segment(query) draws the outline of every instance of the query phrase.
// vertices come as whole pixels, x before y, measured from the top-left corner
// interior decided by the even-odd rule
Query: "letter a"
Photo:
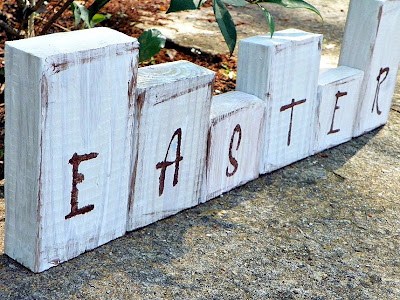
[[[156,164],[156,169],[161,169],[161,173],[159,179],[159,195],[160,197],[163,193],[164,189],[165,177],[166,168],[171,165],[175,163],[175,169],[173,182],[173,186],[174,186],[178,183],[179,169],[179,164],[183,159],[183,158],[180,153],[181,153],[181,148],[182,132],[181,128],[178,128],[174,133],[171,139],[165,156],[164,161],[160,162]],[[172,143],[175,137],[176,135],[177,137],[177,142],[176,157],[174,161],[167,161],[168,154]]]
[[[71,197],[71,212],[67,215],[65,217],[66,220],[80,214],[84,214],[94,209],[94,205],[89,205],[78,209],[78,193],[79,191],[77,187],[78,184],[83,182],[84,178],[83,174],[78,172],[79,164],[84,161],[96,158],[98,155],[98,153],[93,153],[81,155],[75,153],[69,161],[69,162],[73,167],[73,173]]]

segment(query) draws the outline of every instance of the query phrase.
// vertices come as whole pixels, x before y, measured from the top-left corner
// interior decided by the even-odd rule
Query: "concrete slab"
[[[262,177],[207,203],[132,233],[42,274],[34,275],[5,256],[0,242],[0,299],[342,299],[400,299],[400,89],[398,83],[388,125],[344,144]],[[347,7],[341,12],[345,2],[315,0],[328,13],[323,24],[313,21],[306,21],[296,13],[282,12],[281,18],[286,18],[290,28],[295,23],[302,29],[326,33],[325,49],[330,52],[333,62],[337,57]],[[4,235],[4,200],[0,200],[0,241]],[[343,18],[335,19],[336,14],[343,14]],[[333,18],[328,14],[334,9]]]

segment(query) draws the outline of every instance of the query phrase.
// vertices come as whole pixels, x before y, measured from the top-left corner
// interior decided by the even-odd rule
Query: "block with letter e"
[[[211,199],[221,194],[258,177],[259,175],[259,161],[261,154],[263,144],[264,116],[264,102],[255,96],[241,92],[235,91],[213,97],[211,109],[211,121],[209,134],[207,166],[207,200]]]
[[[314,151],[316,153],[350,140],[353,134],[353,128],[357,114],[361,84],[363,79],[363,71],[348,67],[343,66],[322,71],[319,78],[318,95],[318,107],[317,114],[318,118],[316,124],[316,135]]]
[[[49,35],[10,42],[6,46],[6,103],[7,111],[5,148],[6,153],[5,170],[6,224],[5,253],[35,272],[40,272],[123,235],[126,231],[126,224],[130,177],[130,160],[132,151],[132,123],[138,59],[138,44],[136,40],[114,30],[103,28],[92,29]]]
[[[310,33],[294,29],[277,31],[271,39],[269,35],[252,37],[240,41],[239,48],[238,73],[237,78],[237,90],[254,95],[265,101],[266,115],[263,152],[260,165],[260,173],[267,173],[285,166],[311,155],[314,141],[314,125],[316,118],[318,77],[321,52],[322,35]]]
[[[215,74],[209,70],[186,61],[181,61],[140,68],[138,74],[138,81],[135,124],[136,136],[135,144],[137,148],[135,165],[133,169],[132,189],[129,207],[128,230],[133,230],[179,212],[200,203],[205,196],[204,187],[207,135],[213,83]]]

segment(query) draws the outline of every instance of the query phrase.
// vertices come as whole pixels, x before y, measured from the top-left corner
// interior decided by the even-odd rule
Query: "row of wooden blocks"
[[[400,55],[400,39],[391,39],[400,27],[400,1],[352,0],[348,18],[339,68],[321,71],[319,67],[323,36],[296,30],[277,31],[272,39],[267,36],[251,37],[240,42],[236,91],[212,97],[214,72],[185,61],[138,68],[138,44],[136,40],[113,30],[102,28],[51,35],[6,43],[6,54],[6,222],[5,253],[35,272],[40,272],[123,235],[128,231],[139,228],[215,197],[259,176],[351,139],[385,123],[388,118]],[[361,8],[366,13],[358,15]]]

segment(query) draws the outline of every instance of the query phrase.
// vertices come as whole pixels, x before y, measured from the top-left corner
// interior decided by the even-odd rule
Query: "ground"
[[[41,274],[35,275],[4,255],[0,254],[0,299],[316,299],[400,299],[400,185],[400,93],[398,84],[389,121],[386,126],[346,143],[264,176],[207,203],[129,234]],[[208,22],[205,29],[201,22],[211,18],[209,9],[173,17],[154,18],[155,23],[151,24],[150,14],[138,9],[148,2],[121,1],[108,8],[114,14],[108,25],[115,26],[124,32],[134,25],[144,28],[161,24],[181,47],[174,58],[180,58],[181,52],[200,63],[202,57],[207,57],[205,64],[212,67],[214,61],[223,78],[235,69],[236,56],[228,57],[213,22]],[[324,17],[324,24],[307,12],[296,12],[278,9],[273,10],[280,28],[293,27],[325,34],[323,65],[334,65],[337,60],[349,1],[329,1],[317,0],[311,2],[321,10]],[[234,18],[238,20],[240,37],[266,31],[266,26],[258,17],[258,12],[248,8],[235,10]],[[179,18],[179,23],[194,22],[193,29],[209,37],[194,38],[196,34],[180,34],[170,18]],[[0,253],[4,251],[1,239],[4,235],[4,201],[0,200]],[[176,49],[167,49],[155,59],[160,62],[175,56]],[[197,45],[203,55],[188,55],[187,45]],[[158,9],[165,10],[166,3],[160,0]],[[136,13],[142,16],[135,21],[129,20]],[[218,57],[205,52],[220,53]]]

